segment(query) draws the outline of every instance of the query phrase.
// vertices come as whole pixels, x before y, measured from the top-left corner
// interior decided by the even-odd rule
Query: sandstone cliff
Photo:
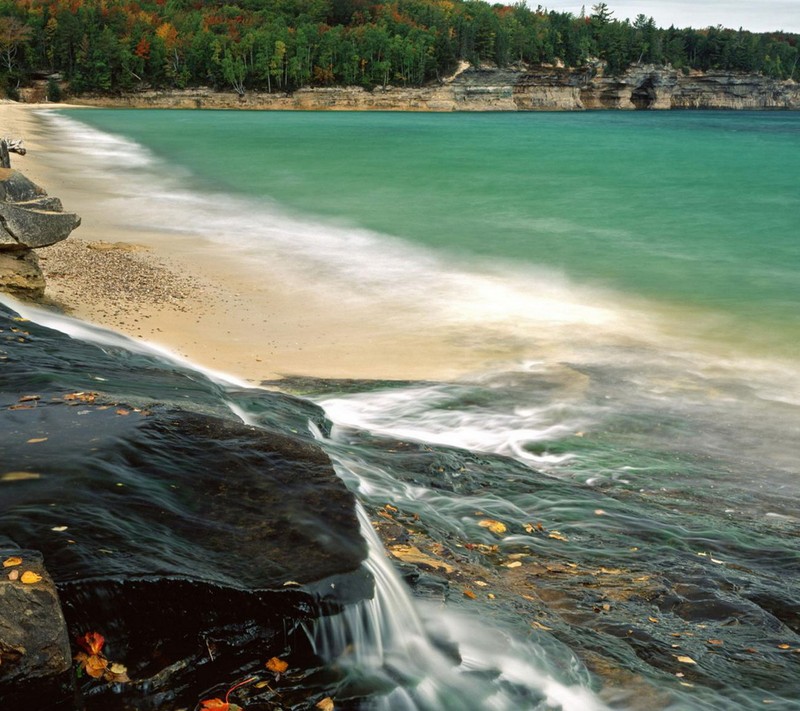
[[[800,109],[800,84],[792,81],[780,81],[759,75],[716,72],[685,74],[669,67],[640,65],[629,68],[622,76],[606,76],[600,65],[577,69],[540,67],[513,69],[466,68],[441,83],[416,88],[386,87],[368,91],[358,87],[304,88],[291,93],[273,94],[250,92],[241,97],[234,93],[200,89],[166,92],[148,91],[117,97],[78,97],[73,102],[91,105],[166,108],[225,108],[291,110],[465,111],[571,111],[588,109],[651,110],[682,109]]]

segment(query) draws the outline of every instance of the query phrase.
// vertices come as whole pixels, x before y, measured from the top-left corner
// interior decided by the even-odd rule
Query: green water
[[[683,311],[722,315],[724,338],[745,338],[790,356],[800,338],[800,191],[800,115],[793,113],[684,113],[480,114],[299,113],[97,110],[73,115],[95,127],[134,138],[171,162],[190,168],[203,187],[272,199],[303,216],[322,217],[398,237],[437,251],[554,269],[577,282],[607,288]]]

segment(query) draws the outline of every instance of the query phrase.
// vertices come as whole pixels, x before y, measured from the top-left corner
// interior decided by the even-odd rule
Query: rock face
[[[311,668],[317,664],[302,625],[373,594],[373,579],[362,564],[367,554],[355,510],[355,499],[337,475],[327,455],[307,432],[309,420],[324,430],[324,414],[310,403],[267,391],[227,392],[193,372],[116,349],[104,350],[31,323],[21,324],[5,306],[0,309],[0,551],[37,549],[56,585],[71,642],[92,631],[105,637],[107,659],[125,666],[132,681],[121,686],[83,677],[77,681],[79,704],[68,687],[39,694],[51,664],[42,658],[15,672],[10,660],[25,658],[20,648],[34,649],[4,630],[22,618],[3,604],[10,594],[39,595],[41,585],[0,585],[0,697],[30,711],[175,710],[193,708],[211,684],[261,672],[267,658],[288,655],[296,668]],[[247,404],[260,426],[242,425],[223,404],[230,397]],[[119,404],[122,396],[136,399],[140,407]],[[106,393],[87,392],[90,386],[101,383]]]
[[[53,676],[68,671],[71,666],[71,656],[65,621],[60,606],[57,593],[52,580],[42,564],[42,557],[38,552],[29,550],[3,549],[0,553],[0,560],[15,563],[18,558],[20,563],[4,568],[0,583],[0,685],[14,683],[29,679]],[[25,576],[29,572],[41,579],[27,584]]]
[[[5,561],[7,566],[0,569],[0,659],[0,688],[5,702],[12,705],[21,704],[45,707],[46,699],[54,700],[70,694],[72,658],[65,621],[53,580],[44,568],[41,554],[36,551],[4,548],[0,552],[0,561]]]
[[[9,168],[0,168],[0,291],[6,291],[23,298],[38,299],[44,295],[44,279],[33,249],[48,246],[64,239],[81,223],[77,214],[64,212],[59,198],[47,196],[45,190],[17,171]]]
[[[235,94],[201,89],[165,93],[152,91],[117,97],[80,97],[76,102],[91,105],[115,105],[135,107],[266,109],[275,110],[372,110],[395,111],[568,111],[589,109],[652,110],[697,108],[704,109],[800,109],[800,85],[792,81],[779,81],[761,75],[714,72],[684,74],[670,67],[647,65],[632,66],[621,76],[606,76],[600,63],[581,68],[569,69],[549,66],[506,69],[469,67],[440,83],[416,88],[379,87],[369,91],[359,87],[303,88],[289,94],[247,93],[243,98]]]

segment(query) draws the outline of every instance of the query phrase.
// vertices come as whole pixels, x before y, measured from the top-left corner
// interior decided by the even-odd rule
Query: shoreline
[[[163,233],[152,233],[117,222],[118,215],[106,214],[93,195],[104,186],[88,184],[82,175],[72,180],[55,159],[59,150],[34,112],[55,105],[2,103],[0,118],[4,133],[24,139],[29,155],[14,158],[12,166],[62,200],[66,209],[81,215],[82,225],[64,242],[37,251],[46,280],[45,304],[56,305],[70,315],[159,345],[206,368],[224,372],[256,384],[292,376],[332,379],[421,380],[448,380],[480,367],[502,354],[480,352],[458,341],[461,334],[436,332],[418,325],[413,314],[387,315],[366,300],[342,299],[336,293],[324,293],[313,284],[287,283],[250,271],[242,260],[198,236],[170,234],[168,224]],[[64,103],[57,108],[78,108]]]

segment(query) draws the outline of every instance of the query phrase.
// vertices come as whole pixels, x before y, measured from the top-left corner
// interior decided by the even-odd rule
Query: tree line
[[[632,20],[616,18],[605,2],[577,15],[530,7],[521,2],[513,5],[489,4],[480,0],[238,0],[0,0],[0,82],[10,96],[33,75],[59,73],[74,93],[93,92],[118,93],[145,87],[169,89],[204,85],[244,93],[249,90],[284,92],[303,86],[359,85],[368,88],[389,85],[419,85],[446,75],[461,61],[498,67],[551,64],[580,67],[595,59],[605,61],[609,73],[616,74],[636,63],[668,64],[688,72],[693,69],[756,72],[780,79],[800,78],[797,33],[754,33],[715,26],[703,29],[657,27],[653,19],[641,14]]]

